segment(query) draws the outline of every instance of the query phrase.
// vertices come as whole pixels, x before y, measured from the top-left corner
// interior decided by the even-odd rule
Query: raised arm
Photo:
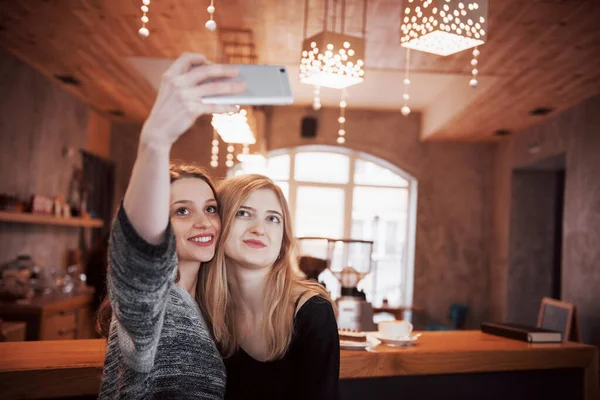
[[[197,54],[184,54],[174,62],[163,77],[156,101],[142,129],[137,156],[125,196],[123,205],[132,225],[142,238],[151,244],[159,244],[163,240],[169,219],[169,201],[170,193],[169,170],[169,153],[174,142],[191,127],[200,115],[212,113],[224,113],[234,111],[235,106],[219,105],[206,105],[201,102],[202,97],[239,92],[244,89],[243,84],[229,81],[206,83],[207,78],[229,78],[238,74],[234,68],[225,66],[208,64],[204,56]]]

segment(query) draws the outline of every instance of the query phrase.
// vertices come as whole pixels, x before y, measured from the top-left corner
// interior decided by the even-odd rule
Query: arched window
[[[389,163],[373,156],[344,148],[328,146],[304,146],[269,152],[266,165],[247,163],[238,164],[229,174],[263,173],[278,183],[289,202],[294,219],[295,234],[299,237],[306,236],[361,239],[374,241],[373,261],[371,273],[361,281],[358,287],[366,292],[369,301],[378,306],[386,298],[390,305],[412,305],[416,210],[417,182],[413,177]],[[324,282],[334,298],[339,296],[339,283],[328,270],[318,278]]]

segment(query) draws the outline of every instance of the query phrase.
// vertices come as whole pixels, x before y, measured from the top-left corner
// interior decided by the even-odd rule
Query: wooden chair
[[[563,341],[569,341],[582,342],[581,336],[576,316],[576,310],[573,304],[546,297],[544,297],[541,302],[540,309],[538,315],[537,327],[561,332]]]

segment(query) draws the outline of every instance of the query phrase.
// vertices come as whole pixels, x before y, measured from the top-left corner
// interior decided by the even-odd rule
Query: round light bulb
[[[476,88],[478,85],[478,81],[474,78],[470,80],[469,84],[472,88]]]
[[[219,142],[218,139],[213,139],[212,144],[214,146],[218,146]]]
[[[209,31],[213,31],[215,30],[217,26],[215,21],[213,20],[208,20],[205,25],[205,26]]]
[[[149,35],[149,30],[145,27],[143,27],[139,29],[138,34],[143,38],[147,38]]]
[[[411,83],[410,79],[406,78],[405,78],[403,82],[404,82],[404,85],[410,85]]]
[[[411,111],[409,107],[407,106],[403,106],[401,109],[402,116],[403,115],[405,116],[409,115]]]
[[[210,162],[211,167],[216,168],[218,165],[218,161],[214,160]]]
[[[343,137],[338,137],[337,139],[337,143],[340,144],[344,144],[345,142],[345,138]]]
[[[341,108],[345,108],[347,106],[347,102],[343,100],[341,100],[339,105]]]
[[[213,14],[215,11],[215,7],[211,5],[207,7],[207,12],[211,14]]]

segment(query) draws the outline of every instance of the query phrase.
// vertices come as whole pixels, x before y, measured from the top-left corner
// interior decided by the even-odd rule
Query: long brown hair
[[[187,178],[195,178],[200,179],[209,185],[216,198],[215,185],[205,169],[194,164],[186,163],[179,161],[172,161],[169,168],[170,178],[170,184],[180,179]],[[101,336],[108,337],[112,315],[112,307],[108,295],[107,295],[98,309],[96,325],[96,330]],[[179,281],[179,271],[177,271],[175,282]],[[200,270],[202,270],[206,263],[202,263]]]
[[[261,189],[269,189],[275,193],[282,208],[284,229],[281,251],[270,271],[265,285],[264,302],[265,316],[262,329],[267,341],[267,360],[274,360],[284,356],[291,342],[293,332],[294,302],[306,290],[318,294],[331,301],[329,295],[320,284],[302,279],[298,276],[297,255],[291,220],[291,214],[286,200],[280,188],[270,179],[262,175],[250,174],[230,178],[219,184],[217,196],[222,224],[222,231],[215,255],[208,267],[200,270],[198,289],[198,297],[200,305],[211,326],[213,333],[221,354],[225,357],[229,357],[238,349],[240,341],[240,328],[237,323],[238,319],[239,307],[236,303],[236,288],[227,281],[227,275],[224,245],[237,212],[246,199],[255,191]]]

